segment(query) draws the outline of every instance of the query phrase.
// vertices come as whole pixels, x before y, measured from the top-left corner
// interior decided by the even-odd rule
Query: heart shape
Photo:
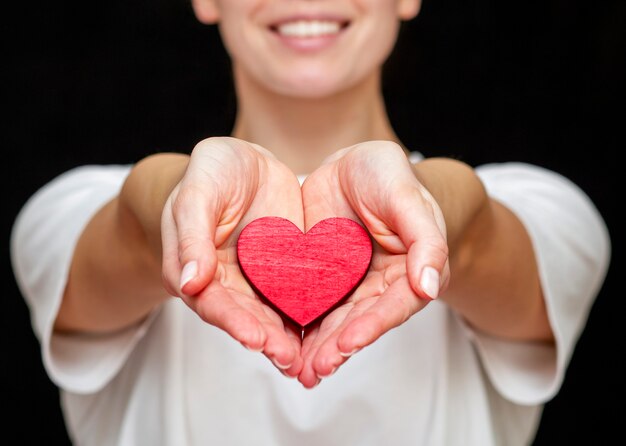
[[[263,217],[248,224],[240,234],[237,247],[239,263],[242,271],[254,288],[284,314],[303,327],[320,317],[350,293],[362,279],[368,269],[372,253],[372,245],[367,232],[355,221],[345,218],[329,218],[319,222],[305,234],[290,221],[279,217]]]

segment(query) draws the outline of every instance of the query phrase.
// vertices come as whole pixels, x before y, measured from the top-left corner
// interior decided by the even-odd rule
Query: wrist
[[[442,158],[430,158],[414,165],[414,172],[419,182],[430,192],[441,208],[447,228],[447,240],[452,252],[454,247],[462,241],[466,234],[467,229],[472,225],[477,216],[484,214],[489,207],[490,202],[483,183],[470,166],[457,160]]]
[[[164,206],[170,194],[183,176],[189,161],[189,155],[169,153],[163,153],[148,156],[137,163],[131,170],[120,192],[118,205],[120,218],[130,225],[134,221],[141,231],[151,252],[160,260],[161,254],[161,217]]]

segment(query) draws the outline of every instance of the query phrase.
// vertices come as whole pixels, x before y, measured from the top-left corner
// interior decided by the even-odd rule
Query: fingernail
[[[439,293],[440,287],[440,276],[437,270],[427,265],[422,271],[422,273],[420,281],[420,285],[425,294],[433,300],[437,298]]]
[[[198,270],[198,265],[197,261],[193,260],[184,265],[181,273],[180,282],[180,290],[190,281],[197,276]]]
[[[272,361],[274,365],[278,368],[282,370],[285,370],[291,367],[292,364],[283,365],[275,358],[273,358]]]
[[[337,369],[337,367],[334,367],[330,372],[329,374],[325,375],[317,374],[318,379],[325,379],[333,375]]]
[[[359,351],[360,351],[360,348],[356,348],[350,352],[347,353],[343,352],[340,351],[339,353],[342,357],[346,358],[350,357]]]
[[[318,379],[316,382],[311,388],[312,389],[316,387],[321,383],[321,379]]]

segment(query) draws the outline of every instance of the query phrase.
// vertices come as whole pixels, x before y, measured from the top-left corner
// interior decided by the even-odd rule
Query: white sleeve
[[[564,373],[587,319],[590,308],[602,284],[607,271],[610,254],[610,240],[603,220],[590,199],[573,183],[557,173],[531,165],[521,163],[486,164],[476,169],[490,196],[508,207],[521,220],[531,239],[539,269],[541,283],[550,323],[556,340],[554,347],[536,343],[512,342],[488,336],[465,326],[481,357],[487,374],[501,395],[517,404],[532,405],[544,403],[555,395],[562,384]]]
[[[84,228],[94,214],[117,194],[130,170],[129,166],[83,166],[64,173],[46,185],[30,198],[16,219],[11,236],[11,256],[15,276],[30,309],[33,328],[41,344],[43,362],[52,381],[61,388],[76,393],[92,393],[100,389],[117,373],[136,344],[146,330],[149,321],[111,335],[60,335],[53,332],[53,326],[63,295],[75,246]]]

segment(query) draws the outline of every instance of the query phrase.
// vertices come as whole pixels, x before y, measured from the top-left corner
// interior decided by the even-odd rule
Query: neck
[[[367,140],[390,140],[399,142],[389,122],[380,88],[380,72],[377,72],[354,87],[330,97],[306,99],[283,96],[268,90],[257,84],[235,67],[235,83],[238,95],[238,112],[232,136],[263,146],[274,154],[297,174],[309,173],[319,166],[323,159],[339,149]]]

